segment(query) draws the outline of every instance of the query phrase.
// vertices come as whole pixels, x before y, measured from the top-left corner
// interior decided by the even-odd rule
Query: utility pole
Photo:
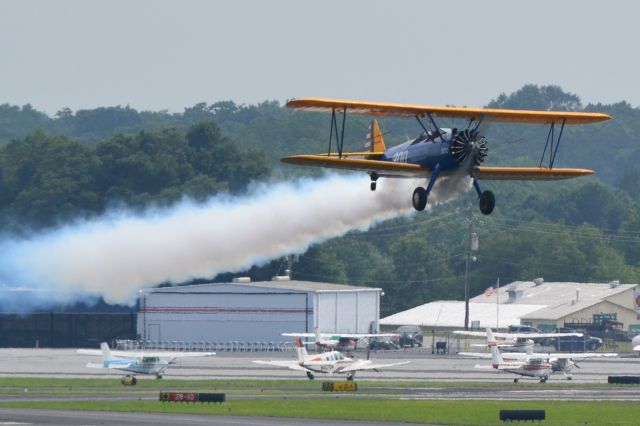
[[[470,206],[469,211],[469,218],[467,219],[468,225],[468,240],[465,261],[465,276],[464,287],[465,309],[464,329],[468,331],[469,325],[469,274],[470,262],[473,260],[471,255],[473,251],[477,251],[478,247],[478,240],[477,236],[473,231],[474,221],[473,210]]]

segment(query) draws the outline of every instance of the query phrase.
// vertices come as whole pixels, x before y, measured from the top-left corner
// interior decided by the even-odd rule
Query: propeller
[[[453,157],[459,164],[464,162],[471,154],[474,166],[479,166],[485,159],[488,153],[487,141],[484,136],[481,136],[477,130],[470,129],[466,129],[458,132],[451,143],[450,152]]]

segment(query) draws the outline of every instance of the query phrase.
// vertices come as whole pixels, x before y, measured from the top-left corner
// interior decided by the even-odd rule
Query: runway
[[[410,426],[417,426],[416,424],[410,423],[348,421],[259,417],[174,414],[99,412],[90,412],[39,410],[0,409],[0,425],[42,425],[71,426],[80,425],[84,426],[97,425],[148,426],[200,425],[215,426],[352,426],[393,426],[397,425]]]

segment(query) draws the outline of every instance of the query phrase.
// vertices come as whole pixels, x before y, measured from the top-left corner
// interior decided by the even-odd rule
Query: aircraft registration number
[[[395,153],[393,156],[393,162],[402,163],[406,163],[407,161],[408,155],[408,151],[402,151]]]

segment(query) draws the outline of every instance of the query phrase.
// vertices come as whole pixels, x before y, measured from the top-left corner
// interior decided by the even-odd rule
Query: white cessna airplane
[[[575,336],[582,337],[583,333],[554,333],[512,333],[494,332],[493,334],[494,339],[499,338],[502,340],[495,340],[495,345],[498,347],[508,351],[529,351],[533,349],[534,339]],[[459,335],[478,337],[488,337],[487,332],[483,331],[476,331],[456,330],[452,333]],[[474,346],[480,346],[484,347],[484,345],[471,345]]]
[[[295,342],[297,356],[297,360],[279,360],[271,361],[253,360],[255,364],[269,365],[286,368],[293,370],[306,372],[307,377],[312,381],[315,377],[315,373],[322,373],[331,375],[336,374],[347,374],[347,380],[353,380],[356,372],[370,370],[377,371],[382,368],[407,364],[409,361],[397,363],[385,364],[375,364],[369,360],[357,360],[344,356],[340,351],[331,351],[313,355],[309,355],[304,347],[300,338],[297,338]]]
[[[91,355],[103,355],[103,363],[88,363],[86,366],[90,368],[113,369],[139,374],[155,375],[158,379],[162,378],[163,371],[178,358],[189,357],[199,357],[216,355],[214,352],[163,352],[165,351],[152,352],[138,351],[138,352],[110,350],[108,344],[104,342],[100,344],[101,350],[87,349],[80,349],[76,351],[78,354]]]
[[[556,372],[562,372],[568,380],[572,379],[571,372],[577,365],[576,361],[584,360],[588,358],[609,357],[615,357],[619,354],[612,353],[535,353],[530,349],[525,353],[516,353],[502,354],[498,348],[497,343],[490,328],[486,330],[487,338],[487,344],[491,350],[491,354],[485,353],[459,352],[459,355],[480,358],[489,358],[493,361],[491,367],[499,371],[504,371],[519,375],[539,378],[541,383],[545,383],[550,374]],[[485,368],[485,366],[475,366],[478,368]],[[519,382],[517,378],[513,382],[515,383]]]
[[[359,340],[366,338],[370,339],[377,338],[390,338],[398,335],[395,333],[374,334],[352,333],[324,333],[316,331],[316,333],[281,333],[282,336],[301,338],[314,338],[314,342],[302,342],[306,345],[316,345],[319,350],[326,350],[349,351],[355,349]]]

